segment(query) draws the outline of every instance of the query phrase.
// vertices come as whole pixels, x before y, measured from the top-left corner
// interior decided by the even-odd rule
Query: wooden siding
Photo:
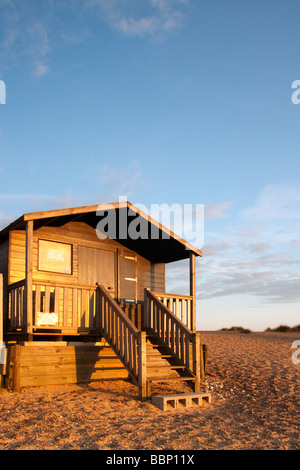
[[[95,229],[82,222],[70,222],[61,227],[55,227],[45,226],[34,231],[33,242],[33,279],[37,281],[58,282],[68,284],[88,284],[89,279],[84,279],[84,271],[78,265],[78,255],[79,247],[88,247],[114,251],[117,262],[118,252],[125,249],[118,241],[108,239],[104,240],[98,240]],[[38,239],[70,243],[72,244],[72,274],[62,274],[38,270]],[[156,291],[164,292],[165,288],[165,267],[164,263],[154,264],[137,254],[137,300],[143,301],[144,288],[149,288]],[[12,283],[17,282],[25,278],[25,231],[19,230],[12,230],[10,234],[8,283]],[[115,286],[117,289],[117,263],[116,261]]]
[[[84,283],[93,285],[101,281],[105,288],[109,290],[111,295],[115,297],[117,291],[116,287],[117,283],[116,274],[117,276],[117,255],[114,249],[108,249],[89,247],[78,245],[78,282],[84,284]]]
[[[25,277],[25,240],[26,236],[25,231],[14,230],[10,232],[9,241],[9,265],[8,282],[9,284],[23,280]]]
[[[93,381],[117,379],[127,379],[129,374],[111,348],[105,342],[100,345],[80,345],[76,346],[68,345],[40,345],[34,344],[24,346],[18,345],[9,347],[7,385],[8,389],[18,391],[21,387],[31,386],[50,385],[72,383],[88,383]]]
[[[4,324],[3,326],[5,330],[7,323],[7,305],[8,299],[6,285],[7,287],[8,277],[8,252],[9,244],[8,240],[6,240],[0,243],[0,271],[3,275],[3,319]]]

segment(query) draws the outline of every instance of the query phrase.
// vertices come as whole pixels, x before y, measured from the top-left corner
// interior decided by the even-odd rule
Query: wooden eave
[[[139,209],[128,202],[128,201],[115,203],[85,206],[54,210],[30,213],[26,213],[8,226],[0,232],[0,239],[5,238],[11,230],[24,230],[28,221],[34,221],[34,230],[43,226],[53,226],[58,227],[72,221],[84,222],[96,229],[97,224],[100,220],[97,211],[104,211],[114,209],[117,211],[129,209],[144,218],[148,224],[148,233],[150,233],[151,226],[155,226],[159,234],[156,240],[150,238],[144,239],[139,238],[135,240],[129,238],[125,239],[115,239],[121,244],[127,248],[136,252],[147,259],[154,262],[170,262],[188,258],[191,252],[197,256],[202,256],[202,252],[186,241],[180,238],[161,224]],[[163,238],[167,234],[169,238]]]

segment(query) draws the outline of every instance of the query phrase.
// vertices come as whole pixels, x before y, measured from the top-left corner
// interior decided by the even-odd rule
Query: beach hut
[[[2,359],[2,381],[9,389],[18,390],[22,387],[36,385],[87,382],[98,380],[129,378],[137,385],[142,400],[151,397],[151,386],[154,382],[187,381],[197,393],[200,386],[200,338],[196,330],[196,257],[202,253],[127,201],[114,203],[24,214],[0,232],[1,323]],[[189,278],[188,296],[165,293],[165,264],[187,259]]]

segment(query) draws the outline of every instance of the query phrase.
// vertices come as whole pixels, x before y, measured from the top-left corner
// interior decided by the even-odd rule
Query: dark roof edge
[[[23,228],[25,227],[24,222],[24,214],[17,219],[12,222],[7,226],[0,231],[0,238],[4,238],[8,235],[11,230],[18,228],[18,226],[21,226]]]
[[[176,234],[141,210],[139,209],[128,201],[113,203],[106,203],[95,205],[77,207],[36,212],[30,213],[26,213],[11,223],[6,227],[0,231],[0,239],[5,238],[11,230],[20,228],[24,229],[27,221],[32,220],[39,220],[51,217],[60,217],[68,215],[82,214],[91,212],[95,212],[98,210],[119,209],[123,207],[127,207],[130,208],[143,217],[149,222],[170,235],[174,239],[186,247],[187,250],[191,251],[198,256],[202,256],[202,251],[198,249],[185,240],[176,235]]]

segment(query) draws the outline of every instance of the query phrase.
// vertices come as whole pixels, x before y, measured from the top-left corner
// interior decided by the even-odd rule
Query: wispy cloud
[[[138,161],[135,160],[128,163],[125,168],[119,168],[117,169],[107,164],[100,167],[98,182],[102,190],[102,198],[107,202],[111,202],[120,196],[127,196],[129,200],[134,194],[137,189],[142,187],[145,183],[145,179],[142,174],[142,170]]]
[[[127,36],[152,37],[160,37],[160,33],[169,33],[183,26],[190,0],[49,0],[37,1],[23,0],[0,0],[0,75],[13,66],[18,65],[25,60],[31,68],[31,73],[36,77],[41,77],[51,71],[51,56],[60,46],[66,42],[74,46],[92,39],[93,35],[89,21],[91,17],[98,16],[99,25],[104,21],[114,30]],[[68,21],[64,20],[67,13]]]
[[[48,54],[51,48],[50,45],[47,28],[41,21],[36,20],[30,23],[26,29],[28,37],[28,52],[33,58],[34,70],[33,72],[35,76],[40,77],[44,75],[48,72],[49,68],[47,64],[48,59]]]
[[[25,213],[33,212],[43,210],[50,210],[90,204],[96,204],[100,201],[95,201],[92,197],[85,195],[81,195],[77,193],[73,193],[69,191],[64,192],[66,193],[54,195],[45,193],[46,194],[24,193],[0,193],[0,230]]]
[[[203,258],[198,260],[198,294],[200,299],[212,299],[233,296],[250,296],[261,305],[275,305],[300,302],[300,245],[299,241],[300,225],[299,216],[300,190],[297,186],[277,185],[267,185],[261,192],[253,204],[239,213],[235,212],[235,224],[228,224],[226,218],[223,232],[219,227],[216,233],[205,235],[208,239],[202,250]],[[222,218],[233,205],[226,202],[206,207],[206,218],[210,217],[210,227],[216,221],[220,225]],[[181,292],[183,271],[177,270],[177,276],[171,278],[172,287],[176,289],[177,281],[179,289],[175,292]]]
[[[210,260],[210,264],[202,269],[202,278],[199,283],[199,297],[203,299],[210,299],[214,298],[241,294],[255,296],[260,302],[269,303],[277,303],[294,302],[300,300],[300,278],[298,270],[287,269],[283,269],[283,262],[276,268],[270,262],[272,258],[264,259],[265,263],[260,259],[238,262],[235,257],[227,258],[220,256],[218,260]],[[300,265],[300,260],[298,260],[298,269]]]
[[[51,210],[78,206],[91,205],[95,205],[106,202],[118,202],[119,196],[126,196],[130,200],[139,188],[145,188],[147,183],[138,161],[134,160],[129,162],[122,168],[116,168],[107,164],[98,167],[97,169],[93,168],[92,173],[87,173],[85,176],[90,183],[90,193],[80,193],[77,187],[74,191],[71,187],[60,194],[38,193],[0,193],[0,229],[3,228],[11,222],[25,213],[46,210]],[[97,173],[97,178],[94,177]]]
[[[262,190],[253,206],[245,209],[241,214],[245,217],[251,219],[300,219],[300,186],[280,185],[268,185]]]
[[[118,0],[86,0],[87,7],[100,7],[104,15],[107,22],[115,29],[129,36],[147,36],[160,32],[169,32],[182,27],[184,23],[185,13],[185,9],[189,3],[189,0],[147,0],[143,2],[139,0],[122,1]]]
[[[227,217],[227,212],[229,208],[233,206],[233,203],[229,202],[221,202],[223,203],[219,203],[211,205],[205,205],[204,209],[204,213],[205,219],[219,219]]]
[[[40,77],[48,71],[48,55],[51,49],[50,45],[47,19],[47,15],[43,16],[34,3],[24,2],[24,3],[13,0],[7,0],[0,3],[0,44],[1,72],[7,68],[19,63],[22,58],[26,58],[30,60],[33,75]]]
[[[33,73],[37,78],[41,77],[46,74],[49,70],[49,66],[44,63],[39,61],[35,61],[34,64],[34,68]]]

